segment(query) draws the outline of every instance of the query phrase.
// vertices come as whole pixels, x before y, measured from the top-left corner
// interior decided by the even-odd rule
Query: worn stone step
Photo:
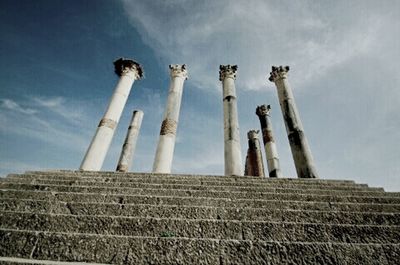
[[[400,212],[400,204],[382,204],[354,203],[326,202],[292,201],[266,200],[250,200],[246,199],[234,200],[223,198],[204,198],[182,197],[160,196],[147,197],[139,195],[139,196],[120,197],[108,198],[103,201],[92,201],[82,202],[84,204],[106,204],[121,205],[138,204],[168,206],[179,206],[214,207],[221,207],[225,208],[229,207],[238,208],[267,208],[272,210],[276,209],[289,210],[294,210],[329,211],[372,212],[392,213],[395,212]],[[45,207],[49,203],[53,205],[62,204],[82,203],[76,200],[71,200],[71,197],[65,198],[50,194],[47,200],[15,198],[3,198],[1,202],[2,207],[9,209],[23,207],[22,211],[29,211],[29,209],[36,209]],[[21,206],[15,204],[21,201]]]
[[[131,236],[141,236],[154,237],[167,235],[173,237],[204,238],[248,240],[280,241],[285,242],[332,242],[355,243],[398,243],[400,236],[400,226],[353,225],[333,224],[301,223],[281,222],[247,221],[200,219],[162,218],[150,218],[138,217],[86,215],[43,214],[19,212],[1,212],[0,217],[0,227],[4,229],[31,230],[39,231],[100,234]]]
[[[0,184],[1,191],[9,191],[11,192],[15,190],[28,191],[44,191],[60,193],[60,192],[75,193],[89,193],[101,194],[136,195],[159,196],[172,196],[183,197],[187,196],[196,197],[209,197],[220,198],[243,199],[261,199],[292,200],[321,201],[327,201],[331,202],[335,201],[342,202],[385,203],[400,203],[400,198],[397,193],[392,194],[380,193],[367,196],[354,195],[343,192],[338,192],[334,194],[328,194],[300,193],[257,192],[224,191],[204,190],[192,190],[170,189],[146,189],[119,187],[107,187],[85,186],[49,185],[34,184],[21,184],[2,182]]]
[[[383,188],[358,187],[346,186],[340,186],[334,187],[330,186],[308,185],[297,185],[277,183],[266,183],[263,185],[249,185],[245,186],[243,185],[239,186],[233,185],[204,185],[203,183],[190,185],[188,184],[160,184],[154,183],[132,182],[118,182],[78,180],[65,180],[43,179],[33,179],[11,178],[6,178],[1,183],[13,183],[47,185],[57,185],[80,186],[116,187],[137,188],[169,189],[201,190],[245,191],[260,191],[287,190],[296,193],[311,192],[316,191],[324,194],[331,191],[335,192],[339,191],[364,194],[362,193],[367,193],[374,194],[378,192],[385,194]]]
[[[41,260],[28,258],[24,258],[4,257],[0,257],[0,265],[8,265],[25,264],[46,265],[107,265],[104,263],[97,263],[77,262],[60,261],[52,260]]]
[[[163,205],[159,206],[146,204],[92,203],[70,203],[30,200],[4,200],[0,205],[0,211],[8,211],[57,214],[88,215],[132,216],[138,217],[204,219],[235,220],[242,220],[284,222],[298,222],[315,223],[338,224],[390,225],[400,225],[400,211],[396,213],[368,212],[352,212],[328,210],[303,210],[281,209],[272,204],[267,208],[245,208],[194,206]]]
[[[290,204],[302,202],[309,202],[313,203],[320,202],[325,202],[330,204],[341,203],[380,204],[380,205],[393,204],[399,205],[396,200],[394,201],[389,198],[357,197],[335,197],[320,195],[299,195],[293,196],[289,194],[288,196],[280,194],[266,194],[260,199],[250,198],[252,199],[245,198],[243,199],[230,197],[228,198],[182,196],[167,196],[153,195],[149,194],[141,195],[115,194],[82,193],[66,192],[34,191],[8,190],[0,190],[0,199],[12,198],[45,200],[71,202],[89,202],[112,203],[129,203],[152,204],[196,205],[209,206],[252,207],[256,208],[261,207],[268,207],[267,203],[270,201],[278,201],[287,202]]]
[[[46,183],[37,183],[33,182],[27,183],[4,181],[0,183],[0,189],[40,190],[63,191],[97,193],[125,193],[134,194],[146,192],[148,190],[152,191],[157,190],[164,191],[171,190],[171,192],[177,192],[181,191],[185,193],[189,192],[202,193],[212,192],[229,193],[235,194],[240,193],[249,193],[254,194],[267,193],[290,194],[307,194],[339,196],[355,196],[378,197],[400,197],[400,193],[369,190],[343,190],[311,189],[304,190],[295,188],[290,188],[284,187],[280,188],[272,187],[266,187],[260,188],[255,186],[251,187],[203,186],[204,185],[192,186],[169,186],[167,185],[163,187],[151,185],[142,185],[131,187],[127,185],[122,186],[105,183],[91,183],[85,182],[86,185],[81,185],[73,183],[54,184]]]
[[[324,264],[328,265],[347,264],[378,264],[383,265],[396,264],[400,249],[399,244],[367,244],[329,243],[277,242],[234,240],[195,239],[185,238],[151,237],[127,237],[100,235],[72,233],[52,233],[29,231],[0,230],[0,252],[7,257],[15,256],[34,259],[121,264],[300,264]]]
[[[123,176],[132,178],[136,177],[143,178],[173,178],[206,179],[213,178],[230,181],[235,179],[257,180],[262,179],[268,181],[284,181],[309,182],[327,182],[350,183],[354,183],[354,180],[348,180],[326,179],[322,178],[318,179],[296,178],[263,178],[255,176],[232,176],[216,175],[182,174],[168,174],[158,173],[136,172],[126,172],[104,171],[82,171],[63,170],[59,171],[28,171],[22,175],[42,175],[55,176],[53,175],[62,176],[69,176],[73,175],[78,176],[108,177],[117,177]]]
[[[236,176],[226,177],[228,176],[187,175],[142,173],[127,173],[105,172],[86,172],[74,171],[76,172],[62,173],[64,174],[55,173],[38,172],[34,174],[31,173],[27,174],[11,174],[7,177],[14,178],[33,178],[44,177],[58,179],[68,178],[77,179],[82,178],[101,179],[107,179],[110,181],[119,181],[119,179],[128,180],[133,180],[137,179],[145,182],[149,181],[158,182],[163,182],[167,183],[170,181],[200,181],[223,182],[231,183],[242,182],[258,184],[256,183],[282,183],[305,184],[309,185],[313,184],[328,185],[342,185],[346,186],[351,185],[359,185],[368,186],[365,184],[357,184],[353,181],[347,180],[308,179],[288,178],[267,178]]]

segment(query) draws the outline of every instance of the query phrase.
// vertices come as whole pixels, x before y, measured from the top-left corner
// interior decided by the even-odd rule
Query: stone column
[[[184,82],[187,78],[187,70],[185,64],[181,65],[169,65],[171,78],[171,83],[170,83],[168,99],[163,121],[161,126],[160,135],[153,166],[153,173],[171,173],[176,134],[178,122],[181,103]]]
[[[139,63],[132,60],[124,59],[120,58],[114,62],[115,72],[120,78],[117,84],[109,104],[103,117],[100,121],[96,132],[91,142],[80,167],[80,170],[95,171],[100,171],[113,137],[115,129],[118,123],[132,86],[135,80],[140,80],[143,76],[143,70]]]
[[[273,66],[270,75],[269,80],[275,83],[278,93],[279,100],[284,120],[294,161],[298,177],[301,178],[318,178],[318,174],[316,170],[310,148],[309,147],[300,118],[294,99],[293,94],[287,79],[287,74],[289,70],[289,66],[281,67],[283,66],[277,67]]]
[[[240,176],[243,175],[242,166],[242,162],[240,140],[237,106],[235,83],[237,69],[237,65],[220,65],[219,80],[222,81],[223,93],[224,124],[224,148],[225,170],[225,175],[229,176],[232,175],[236,175]]]
[[[270,117],[270,105],[261,105],[256,108],[256,113],[259,118],[261,126],[266,157],[269,174],[269,177],[282,177],[280,167],[279,158],[276,146],[273,135],[272,124]]]
[[[130,169],[133,155],[134,155],[136,144],[140,129],[143,118],[144,113],[140,110],[134,110],[130,125],[124,142],[119,160],[116,171],[123,172],[128,172]]]
[[[247,135],[248,135],[248,149],[246,163],[246,175],[252,176],[256,176],[265,177],[264,170],[264,166],[262,156],[260,143],[258,137],[258,130],[250,130]]]

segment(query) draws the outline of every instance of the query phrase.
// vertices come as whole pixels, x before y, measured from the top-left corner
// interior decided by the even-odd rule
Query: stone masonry
[[[400,252],[400,194],[386,192],[382,189],[343,180],[299,179],[186,175],[73,171],[55,171],[51,172],[28,172],[24,174],[12,174],[0,181],[0,264],[71,264],[61,262],[111,264],[323,264],[327,265],[348,264],[398,264]]]

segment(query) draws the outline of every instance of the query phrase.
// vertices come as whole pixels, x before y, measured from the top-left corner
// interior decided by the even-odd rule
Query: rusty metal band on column
[[[107,127],[111,129],[115,129],[115,128],[117,124],[117,122],[111,119],[105,118],[104,118],[100,120],[98,127],[102,127],[103,126]]]
[[[163,121],[161,126],[160,135],[164,135],[171,134],[176,135],[177,127],[177,122],[175,120],[166,118],[168,119],[163,120],[165,121]]]

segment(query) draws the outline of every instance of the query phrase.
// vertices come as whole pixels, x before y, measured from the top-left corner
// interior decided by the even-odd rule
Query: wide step
[[[299,242],[293,243],[238,240],[193,239],[183,238],[153,237],[123,237],[103,235],[96,235],[73,233],[54,233],[8,230],[0,229],[0,235],[3,239],[0,243],[0,252],[5,256],[17,256],[26,258],[86,262],[91,262],[119,264],[248,264],[362,264],[396,264],[397,260],[396,253],[399,253],[399,244],[331,244],[319,242],[311,244]]]
[[[354,224],[377,225],[400,225],[400,213],[392,212],[387,213],[383,212],[362,212],[362,205],[353,205],[354,211],[336,211],[330,208],[311,210],[306,208],[298,210],[294,209],[289,209],[285,210],[279,205],[269,203],[269,208],[243,208],[221,207],[176,205],[164,205],[160,206],[145,204],[96,203],[74,203],[28,200],[9,199],[0,204],[0,211],[7,211],[58,214],[87,215],[129,216],[155,218],[176,218],[199,219],[234,220],[285,222],[323,223],[332,224]],[[299,206],[298,203],[293,202],[293,205]],[[343,210],[348,209],[343,206]]]
[[[0,181],[0,264],[20,264],[24,262],[34,264],[63,264],[59,262],[106,264],[365,264],[397,264],[400,256],[400,193],[389,193],[380,188],[370,187],[350,181],[315,179],[264,179],[256,177],[239,177],[100,172],[54,171],[50,172],[29,172],[25,174],[12,174]]]

